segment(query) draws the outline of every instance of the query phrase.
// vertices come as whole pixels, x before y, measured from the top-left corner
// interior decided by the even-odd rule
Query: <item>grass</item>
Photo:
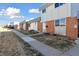
[[[26,56],[24,55],[29,56],[38,56],[43,55],[36,50],[32,48],[29,44],[25,42],[20,38],[16,35],[14,34],[16,33],[11,32],[11,30],[4,28],[0,27],[0,55],[3,56]]]

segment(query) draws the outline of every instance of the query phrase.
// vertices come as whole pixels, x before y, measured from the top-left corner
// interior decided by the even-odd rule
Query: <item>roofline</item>
[[[41,17],[36,17],[38,18],[35,18],[31,20],[28,21],[29,23],[34,22],[38,22],[40,18],[41,20]]]
[[[48,7],[54,3],[45,3],[41,5],[39,9],[39,11],[43,9]]]

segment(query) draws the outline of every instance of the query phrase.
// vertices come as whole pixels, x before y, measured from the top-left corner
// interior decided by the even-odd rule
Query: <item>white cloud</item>
[[[9,15],[15,15],[20,13],[20,9],[9,7],[6,9],[6,14]]]
[[[11,7],[6,8],[8,9],[2,9],[0,10],[0,14],[6,15],[9,16],[15,15],[20,13],[20,9],[15,8]]]
[[[39,13],[39,9],[29,9],[29,13]]]
[[[24,16],[21,16],[20,13],[21,12],[20,9],[15,8],[11,7],[9,7],[5,9],[1,9],[0,12],[0,16],[9,16],[9,18],[13,20],[14,19],[21,19],[19,18],[24,19]]]

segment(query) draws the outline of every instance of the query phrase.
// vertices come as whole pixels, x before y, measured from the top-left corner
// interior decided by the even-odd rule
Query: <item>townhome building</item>
[[[22,25],[22,30],[28,30],[29,25],[27,21],[25,21],[25,20],[20,23],[23,24],[19,26],[21,27]]]
[[[43,4],[39,9],[41,17],[41,19],[40,24],[43,25],[39,28],[43,31],[41,32],[44,32],[52,34],[57,34],[66,36],[72,38],[70,39],[75,39],[79,37],[79,4],[75,3],[45,3],[47,4]]]
[[[28,20],[29,26],[29,30],[32,30],[39,31],[38,26],[39,26],[38,23],[40,21],[40,17],[36,17],[38,18],[33,19],[29,21]]]

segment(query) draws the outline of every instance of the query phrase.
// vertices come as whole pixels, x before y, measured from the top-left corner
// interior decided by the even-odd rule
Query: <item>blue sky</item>
[[[37,11],[38,9],[41,5],[41,3],[0,3],[0,24],[6,24],[11,21],[19,21],[20,22],[26,19],[28,20],[34,18],[38,17],[40,15],[39,12],[40,11]],[[12,11],[12,12],[11,13],[11,11]],[[21,16],[22,16],[22,17],[21,18]]]

